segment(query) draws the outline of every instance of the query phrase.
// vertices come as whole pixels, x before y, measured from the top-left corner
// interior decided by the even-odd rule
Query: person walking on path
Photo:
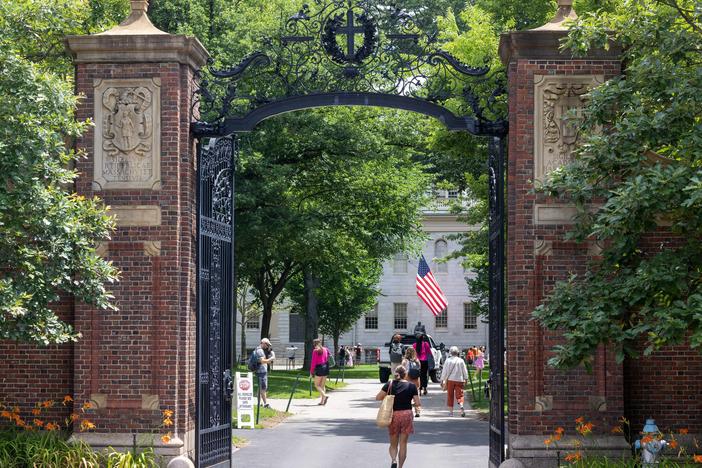
[[[484,352],[479,348],[475,349],[474,366],[476,370],[475,375],[476,373],[476,380],[480,379],[480,374],[482,371],[485,365],[484,360]]]
[[[447,404],[449,411],[449,416],[453,416],[454,398],[459,405],[461,413],[461,417],[465,417],[464,402],[464,395],[463,388],[468,378],[468,372],[464,361],[459,357],[460,351],[456,346],[452,346],[449,352],[451,357],[447,359],[444,365],[442,373],[442,386],[447,392]]]
[[[417,334],[417,340],[413,345],[421,365],[420,378],[420,391],[423,392],[423,395],[427,395],[429,361],[431,358],[431,347],[428,340],[426,339],[426,335],[422,334]]]
[[[310,375],[314,376],[314,380],[315,386],[320,394],[320,401],[317,405],[326,405],[328,398],[325,388],[326,381],[330,371],[329,367],[329,350],[325,347],[322,346],[320,338],[313,341],[313,349],[310,370]]]
[[[412,407],[413,401],[417,409],[421,406],[418,389],[416,385],[406,380],[407,374],[406,368],[401,365],[395,369],[395,379],[385,384],[376,396],[376,400],[381,401],[389,394],[394,395],[393,413],[391,422],[388,428],[390,440],[389,454],[391,458],[391,468],[402,468],[407,457],[407,445],[410,434],[414,434]]]
[[[407,371],[407,375],[406,380],[414,384],[418,389],[420,385],[421,362],[417,359],[416,350],[412,347],[407,347],[404,358],[401,364]],[[420,417],[420,412],[419,407],[415,407],[415,417]]]
[[[402,337],[398,334],[395,334],[392,339],[389,350],[389,354],[391,366],[391,373],[394,374],[395,370],[403,361],[403,347],[401,341]]]
[[[256,375],[258,379],[261,400],[263,401],[265,409],[271,407],[267,402],[268,374],[268,365],[273,363],[275,357],[272,351],[272,345],[268,338],[262,338],[258,347],[254,351],[254,352],[258,358],[258,366],[256,370]]]

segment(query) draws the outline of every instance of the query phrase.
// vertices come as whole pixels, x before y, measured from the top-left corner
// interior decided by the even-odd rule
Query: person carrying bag
[[[410,434],[414,433],[412,405],[413,401],[418,411],[421,405],[418,390],[415,384],[407,381],[407,369],[401,365],[394,370],[396,379],[385,384],[376,396],[376,400],[383,402],[377,416],[376,421],[379,427],[387,427],[390,439],[389,453],[392,461],[391,468],[402,468],[407,456],[407,445]]]

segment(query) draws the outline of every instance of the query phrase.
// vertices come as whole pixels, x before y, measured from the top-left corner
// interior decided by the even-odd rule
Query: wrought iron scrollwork
[[[193,126],[196,134],[213,136],[225,132],[223,122],[228,119],[241,119],[265,105],[294,97],[328,94],[359,93],[400,96],[443,106],[461,96],[471,97],[477,86],[481,95],[486,93],[482,88],[493,81],[488,76],[490,69],[484,64],[474,66],[462,63],[458,58],[441,48],[436,33],[422,31],[411,15],[399,8],[380,5],[372,0],[314,0],[286,19],[277,34],[269,39],[264,50],[251,53],[235,66],[219,69],[210,66],[198,93],[203,118]],[[506,124],[489,125],[499,120],[488,106],[498,102],[500,94],[490,90],[493,100],[471,102],[465,109],[450,109],[452,113],[481,121],[481,130],[495,134],[506,132]],[[476,79],[484,84],[469,83]]]

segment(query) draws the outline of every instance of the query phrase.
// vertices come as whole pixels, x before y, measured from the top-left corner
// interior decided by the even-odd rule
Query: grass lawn
[[[268,397],[275,399],[289,398],[298,377],[300,378],[293,394],[293,399],[305,399],[318,398],[319,395],[312,382],[312,387],[308,370],[282,370],[276,369],[269,373],[268,380]],[[345,387],[347,384],[341,380],[342,372],[344,380],[351,379],[374,378],[378,378],[378,369],[377,365],[362,365],[354,368],[347,368],[343,369],[333,368],[326,383],[327,389],[333,390]],[[254,377],[254,395],[258,395],[258,382]],[[238,372],[247,372],[244,367],[239,367]],[[339,378],[337,384],[337,375]]]
[[[489,377],[489,368],[487,367],[482,370],[481,375],[476,377],[476,370],[473,366],[468,366],[470,378],[465,388],[466,397],[470,400],[470,404],[471,408],[482,412],[489,412],[489,405],[490,401],[486,399],[483,391],[485,383]]]

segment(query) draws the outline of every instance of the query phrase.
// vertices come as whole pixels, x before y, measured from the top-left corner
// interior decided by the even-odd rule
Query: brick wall
[[[44,347],[4,340],[0,343],[0,403],[12,406],[20,406],[22,418],[30,422],[34,417],[30,412],[37,403],[48,400],[62,401],[64,396],[73,394],[73,345],[69,344]],[[48,410],[42,410],[41,419],[63,424],[70,414],[73,406],[60,404]],[[73,298],[66,298],[53,307],[59,317],[68,323],[73,323]],[[0,426],[8,422],[4,419],[0,419]]]
[[[544,331],[530,319],[531,313],[557,281],[565,278],[572,272],[582,272],[590,255],[589,248],[564,241],[564,234],[571,228],[566,224],[538,225],[534,222],[534,204],[557,206],[558,202],[532,193],[534,173],[534,95],[535,75],[603,75],[607,78],[620,74],[619,60],[532,60],[521,58],[509,63],[510,122],[508,173],[508,336],[507,340],[509,388],[509,430],[512,435],[551,433],[558,425],[572,430],[576,417],[583,416],[607,431],[623,413],[623,366],[615,364],[613,355],[603,348],[598,353],[593,372],[588,374],[584,369],[560,371],[548,367],[549,349],[559,341],[558,334]]]
[[[121,226],[104,248],[107,256],[122,273],[120,282],[111,286],[118,311],[99,311],[84,305],[76,306],[75,325],[85,338],[75,345],[75,392],[78,399],[94,399],[100,407],[96,412],[95,422],[101,432],[127,432],[133,429],[149,429],[159,425],[159,409],[174,409],[176,429],[180,432],[193,429],[194,397],[194,342],[195,338],[194,283],[195,208],[194,203],[194,155],[189,129],[193,76],[190,67],[176,63],[159,64],[143,63],[139,64],[77,64],[77,91],[85,96],[78,109],[78,119],[92,117],[94,112],[93,91],[95,79],[161,78],[161,184],[158,190],[122,190],[94,191],[92,150],[94,134],[91,128],[77,143],[89,156],[78,164],[80,174],[78,192],[88,196],[97,195],[112,207],[151,206],[160,208],[161,223],[153,226]],[[152,402],[158,397],[156,408]]]

